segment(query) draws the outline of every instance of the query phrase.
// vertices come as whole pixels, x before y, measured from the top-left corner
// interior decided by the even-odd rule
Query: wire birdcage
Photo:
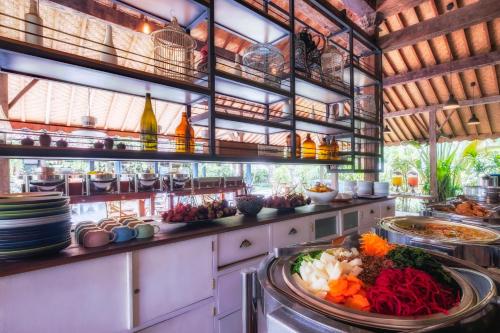
[[[354,100],[355,105],[355,109],[360,112],[366,114],[374,114],[375,112],[375,103],[374,96],[369,94],[356,94]]]
[[[329,82],[334,81],[343,81],[344,73],[344,54],[332,45],[326,44],[321,57],[321,67],[323,74],[324,79]]]
[[[245,67],[245,76],[250,79],[268,84],[274,86],[280,87],[284,68],[284,57],[277,48],[269,44],[255,44],[246,49],[243,56],[243,63]]]
[[[158,30],[152,33],[152,37],[154,44],[154,54],[155,74],[161,75],[173,79],[188,81],[193,81],[195,77],[194,72],[194,51],[196,47],[196,40],[184,31],[184,30],[178,23],[177,19],[174,17],[171,23],[167,25],[164,29]]]

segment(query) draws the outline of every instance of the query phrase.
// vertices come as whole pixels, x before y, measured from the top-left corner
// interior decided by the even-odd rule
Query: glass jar
[[[331,152],[331,158],[334,160],[340,160],[339,152],[340,150],[338,142],[333,137],[330,150]]]
[[[401,172],[397,171],[395,172],[394,172],[391,178],[391,184],[396,188],[396,192],[400,192],[400,188],[403,184],[403,175]]]
[[[193,154],[195,150],[194,131],[189,121],[187,116],[187,112],[183,112],[181,122],[177,127],[175,131],[176,141],[176,152],[181,153],[189,153]]]
[[[302,144],[302,158],[305,159],[315,159],[316,157],[316,145],[314,141],[312,139],[309,133],[308,133],[306,137],[306,138]]]
[[[418,179],[418,174],[416,171],[412,170],[413,171],[409,171],[407,175],[407,185],[411,188],[411,192],[414,193],[415,193],[415,188],[419,187],[418,186],[419,178]]]

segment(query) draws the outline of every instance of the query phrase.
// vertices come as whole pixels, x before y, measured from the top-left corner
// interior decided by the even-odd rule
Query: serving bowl
[[[235,197],[237,209],[243,214],[247,216],[254,216],[258,214],[262,209],[264,205],[264,197],[261,195],[239,195]]]
[[[330,204],[333,199],[337,196],[339,190],[333,189],[331,191],[327,192],[314,192],[307,190],[305,190],[306,195],[310,198],[313,204],[320,205],[326,205]]]

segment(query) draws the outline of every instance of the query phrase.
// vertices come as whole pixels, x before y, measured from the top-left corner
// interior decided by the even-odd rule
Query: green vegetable
[[[301,253],[297,258],[292,266],[291,273],[296,273],[300,275],[300,268],[302,264],[305,260],[307,262],[311,262],[315,259],[318,259],[322,256],[320,255],[324,252],[321,250],[317,250],[319,251],[313,251],[305,253]]]
[[[426,272],[431,275],[440,282],[454,288],[458,287],[454,280],[443,268],[442,264],[429,254],[422,249],[397,246],[388,253],[388,258],[392,260],[397,268],[412,267]]]

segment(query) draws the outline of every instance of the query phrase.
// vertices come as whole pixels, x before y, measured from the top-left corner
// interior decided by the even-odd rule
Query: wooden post
[[[436,126],[436,110],[434,110],[429,113],[429,151],[430,173],[430,193],[434,200],[438,199],[437,172],[437,152],[436,148],[437,143]]]
[[[0,73],[0,119],[8,119],[9,106],[8,99],[8,76],[4,73]],[[0,159],[0,193],[10,193],[10,174],[9,159]],[[2,136],[1,129],[10,129],[9,124],[3,121],[0,124],[0,136]]]

